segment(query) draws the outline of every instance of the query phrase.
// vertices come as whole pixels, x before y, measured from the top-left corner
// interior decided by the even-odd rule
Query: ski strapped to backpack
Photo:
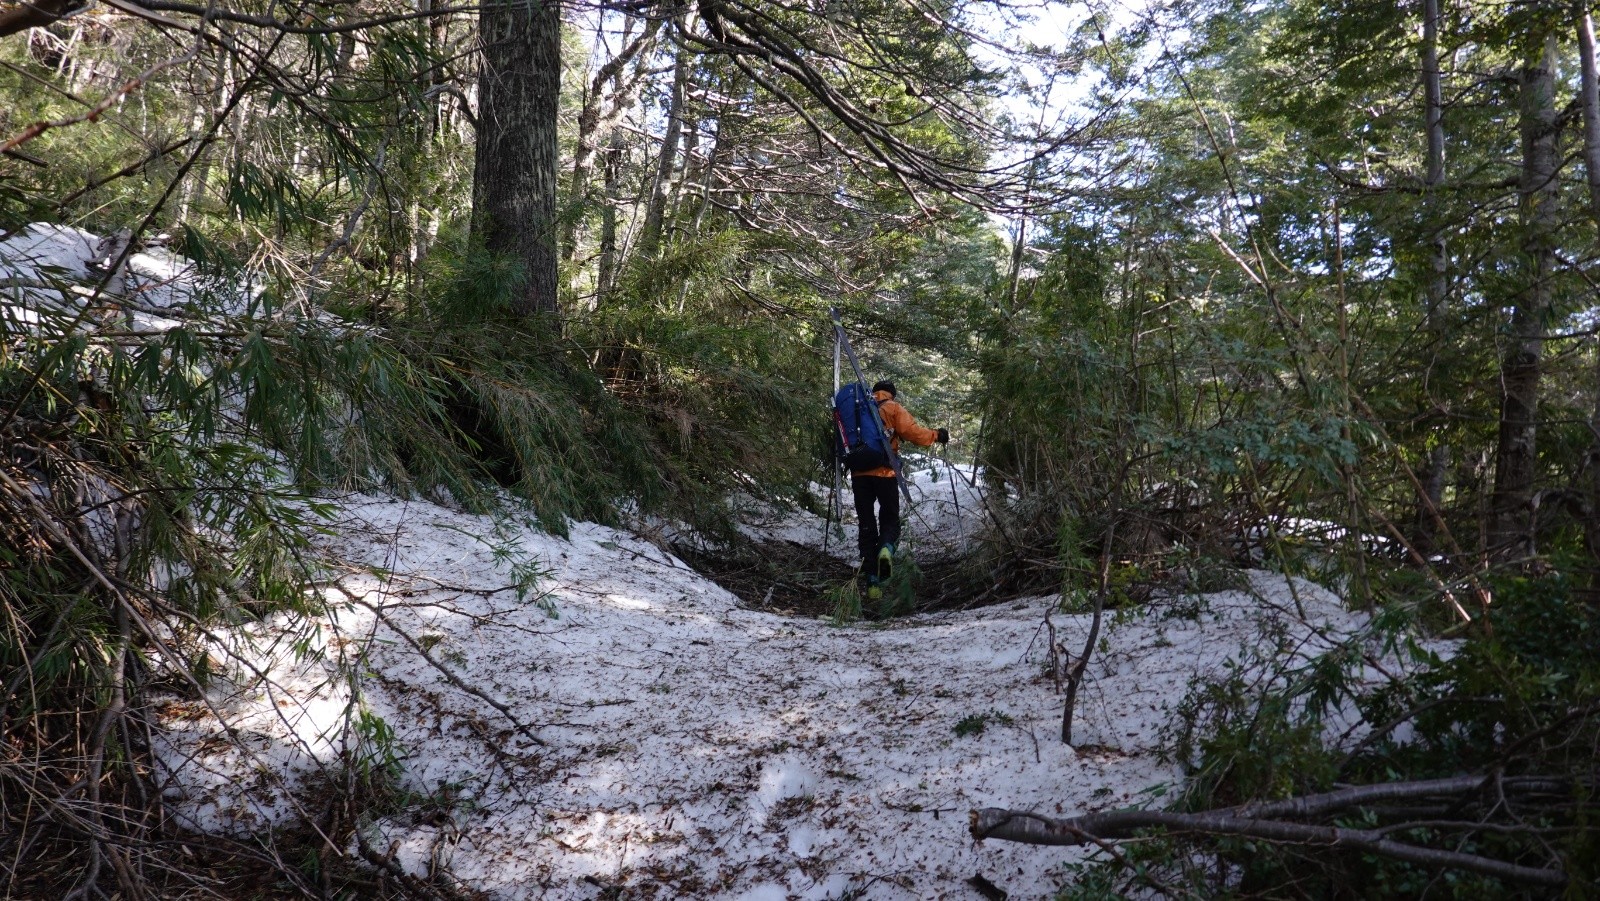
[[[894,471],[900,490],[908,503],[912,500],[902,472],[901,462],[893,447],[877,401],[869,389],[862,369],[842,325],[839,311],[835,308],[830,311],[836,338],[836,348],[842,348],[855,375],[855,381],[838,387],[834,396],[834,414],[836,426],[836,456],[853,473],[889,466]]]

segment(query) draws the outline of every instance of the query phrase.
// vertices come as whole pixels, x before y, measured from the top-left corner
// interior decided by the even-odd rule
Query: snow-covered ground
[[[181,318],[192,320],[205,313],[245,311],[259,289],[204,276],[193,262],[158,247],[128,254],[122,268],[107,278],[104,266],[114,262],[126,240],[119,245],[115,237],[103,238],[77,228],[35,222],[0,240],[0,329],[36,327],[52,315],[64,322],[88,305],[97,285],[105,279],[104,292],[77,326],[80,330],[113,327],[152,334],[173,328]]]
[[[292,816],[296,791],[314,796],[348,736],[339,726],[346,709],[366,710],[366,750],[395,753],[412,798],[367,830],[370,845],[419,875],[445,868],[465,886],[497,898],[595,898],[606,886],[634,886],[643,897],[928,899],[977,897],[963,880],[980,873],[1018,898],[1048,897],[1077,851],[971,841],[966,828],[969,809],[996,806],[1068,813],[1143,803],[1179,776],[1152,753],[1160,730],[1193,677],[1214,673],[1244,646],[1272,639],[1284,653],[1307,654],[1362,623],[1322,588],[1260,573],[1251,589],[1177,601],[1108,627],[1077,717],[1077,748],[1058,741],[1062,699],[1048,673],[1050,597],[971,611],[851,628],[754,612],[655,546],[613,529],[577,523],[569,540],[416,501],[357,496],[323,549],[348,568],[332,595],[344,608],[317,639],[331,656],[365,655],[355,705],[350,682],[325,661],[298,662],[280,637],[270,680],[218,681],[209,698],[235,731],[230,742],[201,704],[175,701],[168,706],[167,795],[197,828],[251,830]],[[1087,633],[1087,618],[1052,614],[1055,638],[1076,651]],[[517,562],[543,567],[538,599],[516,600]]]

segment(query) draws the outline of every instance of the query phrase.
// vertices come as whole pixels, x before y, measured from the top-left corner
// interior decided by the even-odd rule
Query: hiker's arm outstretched
[[[938,439],[938,431],[921,426],[904,407],[893,401],[886,401],[880,408],[887,424],[893,431],[896,437],[924,447],[932,446]]]

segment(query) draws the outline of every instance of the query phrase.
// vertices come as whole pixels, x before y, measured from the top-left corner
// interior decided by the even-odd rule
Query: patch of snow
[[[341,611],[324,624],[326,646],[360,656],[368,673],[359,700],[392,731],[405,789],[440,800],[452,825],[394,815],[379,822],[373,847],[389,849],[408,870],[434,865],[445,844],[452,875],[497,898],[593,898],[596,885],[657,884],[684,897],[833,898],[858,889],[875,899],[965,898],[963,880],[977,871],[1019,896],[1047,895],[1084,851],[970,840],[965,815],[974,807],[999,806],[1062,814],[1140,804],[1181,775],[1153,754],[1161,730],[1194,678],[1219,674],[1226,660],[1267,642],[1274,651],[1307,655],[1363,625],[1328,592],[1307,582],[1254,573],[1250,587],[1108,620],[1076,713],[1077,748],[1058,742],[1062,697],[1049,675],[1045,617],[1060,601],[1052,596],[968,612],[932,614],[881,625],[844,627],[745,610],[733,596],[636,535],[593,524],[573,524],[569,540],[420,502],[358,496],[344,501],[341,526],[322,540],[326,555],[355,570],[333,590]],[[281,716],[276,694],[238,690],[225,697],[230,724],[259,737],[244,755],[203,715],[177,724],[162,755],[190,822],[218,829],[285,821],[294,792],[318,792],[319,769],[342,752],[348,687],[308,662],[272,664],[296,714]],[[1088,634],[1088,617],[1050,613],[1057,642],[1076,653]],[[517,558],[544,569],[536,597],[517,600]],[[251,777],[265,765],[276,768],[281,795]],[[988,724],[980,734],[957,735],[955,725],[977,715]]]
[[[802,759],[792,754],[767,761],[763,768],[759,781],[759,788],[750,806],[752,817],[762,825],[766,825],[771,815],[781,802],[793,800],[804,802],[813,796],[817,783],[817,776],[807,768]]]
[[[947,558],[965,552],[988,524],[988,511],[981,468],[951,462],[941,456],[907,453],[905,471],[912,500],[907,516],[910,534],[919,558],[934,559]]]
[[[131,254],[128,260],[127,296],[147,309],[164,310],[199,307],[214,308],[220,312],[238,314],[246,311],[252,299],[260,293],[261,287],[247,284],[235,284],[202,274],[193,261],[160,248]]]
[[[94,258],[100,238],[79,229],[33,223],[0,242],[0,330],[19,327],[34,328],[42,326],[50,316],[77,313],[85,299],[64,289],[89,280],[88,262]]]
[[[0,324],[35,328],[45,325],[52,316],[77,315],[105,274],[95,266],[105,263],[107,241],[82,229],[34,222],[0,241]],[[141,333],[161,333],[179,326],[184,320],[208,313],[243,314],[260,294],[261,287],[204,275],[194,262],[158,247],[128,255],[122,272],[109,281],[94,316],[79,325],[80,330],[90,330],[114,319]]]
[[[328,774],[344,745],[344,724],[351,698],[347,681],[341,678],[333,658],[306,657],[295,645],[285,620],[214,637],[205,654],[221,672],[210,681],[200,701],[171,699],[157,707],[165,728],[153,735],[157,781],[178,820],[192,829],[219,834],[241,835],[280,825],[304,813],[295,795],[313,774]],[[219,731],[219,719],[228,729]]]
[[[9,279],[42,284],[51,278],[80,281],[90,278],[88,263],[96,258],[96,249],[102,241],[100,237],[80,229],[34,222],[0,242],[0,261]]]
[[[789,893],[785,886],[773,883],[764,883],[753,887],[737,895],[735,901],[787,901]]]

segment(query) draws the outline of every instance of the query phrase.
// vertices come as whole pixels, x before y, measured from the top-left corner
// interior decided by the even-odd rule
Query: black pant
[[[896,477],[852,476],[852,487],[859,526],[858,545],[862,560],[869,563],[874,559],[879,548],[886,544],[898,544],[900,533],[899,508],[900,499]]]

